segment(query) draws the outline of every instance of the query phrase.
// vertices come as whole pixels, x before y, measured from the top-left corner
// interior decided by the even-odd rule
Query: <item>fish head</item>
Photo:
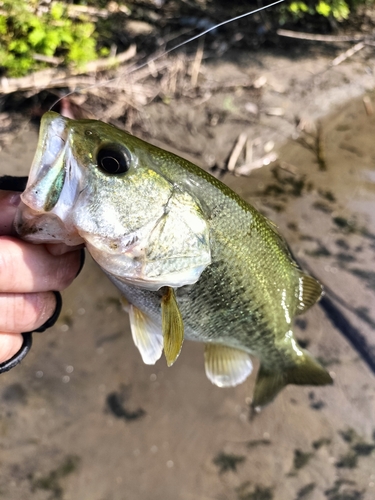
[[[127,283],[154,290],[164,286],[175,287],[195,283],[211,260],[209,237],[209,227],[200,202],[182,184],[166,173],[165,164],[173,159],[175,172],[178,158],[112,126],[96,120],[72,120],[49,111],[43,116],[37,151],[32,165],[26,190],[21,196],[21,202],[15,221],[16,230],[23,239],[35,243],[63,243],[70,245],[85,243],[92,256],[107,273]]]

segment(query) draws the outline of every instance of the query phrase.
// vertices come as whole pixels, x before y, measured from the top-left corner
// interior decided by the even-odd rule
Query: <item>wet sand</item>
[[[203,346],[186,342],[178,362],[169,370],[162,359],[154,366],[144,366],[131,338],[127,317],[118,304],[118,292],[89,258],[82,273],[64,295],[64,309],[55,327],[43,334],[36,334],[33,349],[20,366],[1,377],[0,399],[0,497],[9,500],[29,499],[98,500],[211,500],[372,500],[375,496],[375,378],[373,372],[319,304],[297,319],[296,336],[326,365],[336,380],[333,387],[287,387],[270,406],[251,418],[249,407],[255,376],[235,389],[218,389],[204,377]],[[375,116],[366,114],[361,96],[347,102],[333,103],[333,89],[314,87],[306,90],[311,108],[304,106],[303,94],[298,91],[298,82],[285,93],[277,92],[272,81],[261,99],[260,106],[283,106],[287,113],[282,119],[264,114],[259,123],[247,126],[255,138],[259,132],[280,144],[280,162],[254,171],[247,179],[226,175],[223,180],[277,223],[294,252],[328,288],[327,296],[375,351],[375,273],[374,268],[375,234],[374,200]],[[196,117],[197,131],[179,149],[178,134],[184,129],[176,126],[176,149],[183,151],[192,145],[191,157],[205,159],[210,152],[222,160],[232,137],[245,126],[237,122],[235,131],[229,117],[213,130],[209,142],[200,137],[205,118]],[[324,171],[318,163],[315,137],[303,136],[311,147],[291,139],[281,146],[281,138],[293,134],[293,114],[306,115],[312,121],[327,111],[329,101],[336,106],[321,122]],[[1,173],[20,175],[27,173],[36,142],[36,132],[32,129],[22,134],[22,146],[9,147],[1,153]],[[355,95],[374,83],[364,70],[369,61],[345,71],[364,71],[358,77]],[[338,97],[348,89],[336,74],[330,81]],[[164,119],[165,131],[161,126],[156,140],[162,143],[176,112]],[[267,62],[277,82],[277,64],[285,68],[285,58]],[[151,118],[160,112],[160,103],[147,110]],[[289,72],[277,83],[289,86]],[[224,107],[225,95],[214,104]],[[235,114],[239,104],[235,99],[231,104]],[[323,104],[319,113],[319,91]],[[294,66],[294,76],[302,68]]]

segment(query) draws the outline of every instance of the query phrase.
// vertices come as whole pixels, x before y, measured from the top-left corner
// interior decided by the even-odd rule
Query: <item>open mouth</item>
[[[47,113],[42,120],[41,129],[37,149],[31,169],[28,183],[25,191],[21,196],[22,201],[34,211],[40,213],[48,212],[52,210],[56,204],[59,198],[63,188],[65,179],[65,165],[68,130],[64,118],[54,113]]]
[[[69,129],[66,119],[55,113],[49,112],[42,119],[41,127],[37,150],[33,161],[27,186],[21,197],[22,201],[18,210],[15,223],[17,232],[25,239],[35,242],[63,242],[69,245],[75,245],[84,242],[78,234],[72,223],[72,212],[76,198],[77,188],[80,177],[79,169],[69,146]],[[67,170],[74,170],[73,175],[67,176]]]

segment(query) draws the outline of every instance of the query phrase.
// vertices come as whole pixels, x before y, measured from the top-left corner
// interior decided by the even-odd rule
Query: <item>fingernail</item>
[[[61,312],[62,306],[62,298],[60,293],[56,291],[53,291],[54,294],[56,299],[56,305],[55,310],[51,317],[41,326],[38,328],[33,331],[35,332],[43,332],[47,329],[53,326],[58,318]]]
[[[85,261],[85,249],[81,249],[80,252],[80,259],[81,257],[80,265],[79,269],[76,275],[76,278],[79,275],[83,268]]]
[[[0,190],[0,197],[1,203],[7,206],[18,206],[21,200],[20,195],[20,193],[8,191],[6,190]]]
[[[11,205],[16,207],[20,204],[21,200],[21,196],[19,193],[16,193],[9,195],[8,201],[9,205]]]

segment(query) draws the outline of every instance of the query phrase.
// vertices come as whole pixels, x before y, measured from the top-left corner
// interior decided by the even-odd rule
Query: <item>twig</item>
[[[253,160],[253,151],[254,141],[249,139],[246,141],[245,150],[245,163],[247,164],[251,164]]]
[[[96,83],[91,79],[83,78],[81,75],[88,73],[100,71],[121,63],[130,59],[136,54],[136,45],[131,45],[127,51],[119,54],[115,57],[99,59],[86,64],[85,69],[53,69],[43,70],[21,78],[9,78],[4,77],[0,79],[0,93],[8,94],[18,91],[41,89],[47,88],[72,87],[82,84],[86,85]]]
[[[236,168],[235,170],[235,174],[238,175],[242,175],[246,176],[250,174],[253,170],[261,168],[270,164],[277,160],[278,158],[277,154],[275,152],[271,152],[263,157],[250,163],[247,163]]]
[[[352,56],[357,52],[364,48],[366,44],[363,42],[361,42],[356,44],[352,47],[337,57],[331,62],[331,66],[336,66],[340,64],[347,59]]]
[[[67,10],[69,17],[74,18],[79,18],[84,14],[90,17],[95,18],[108,18],[111,14],[119,12],[128,15],[132,14],[130,10],[126,5],[120,5],[115,2],[110,2],[111,8],[104,9],[100,9],[92,6],[81,5],[67,4],[63,4]]]
[[[374,110],[371,98],[367,95],[363,97],[363,102],[367,116],[369,116],[373,115],[374,111]]]
[[[33,54],[33,59],[38,61],[45,62],[49,64],[58,65],[62,63],[63,62],[63,58],[60,57],[48,56],[41,54]]]
[[[284,116],[285,112],[285,111],[283,108],[279,107],[273,107],[265,110],[265,114],[269,116],[280,116],[278,117]]]
[[[278,167],[281,169],[295,176],[297,175],[297,168],[293,165],[285,161],[280,161]]]
[[[201,38],[197,49],[195,58],[192,65],[191,72],[191,86],[194,87],[197,85],[198,79],[199,74],[203,57],[204,47],[204,38]]]
[[[332,42],[346,42],[365,41],[367,37],[370,41],[372,38],[361,35],[349,36],[342,36],[326,35],[297,32],[289,30],[280,29],[276,33],[280,36],[313,41]]]
[[[37,92],[41,89],[66,87],[73,88],[79,86],[88,86],[94,84],[96,80],[92,77],[74,76],[69,76],[67,71],[50,69],[34,73],[30,76],[13,79],[8,79],[4,77],[0,80],[0,93],[9,94],[18,91],[33,91]]]
[[[229,172],[233,172],[235,168],[238,159],[244,147],[248,137],[246,133],[242,132],[239,136],[233,149],[228,161],[227,165],[227,169]]]
[[[297,138],[296,142],[297,142],[307,149],[311,151],[316,157],[317,162],[319,166],[319,170],[323,171],[327,171],[327,165],[325,156],[323,128],[322,123],[318,120],[316,127],[316,133],[314,134],[303,130],[305,137],[301,136]],[[313,144],[310,144],[306,138],[309,137],[313,140]]]
[[[324,139],[323,128],[321,121],[317,122],[316,144],[316,154],[319,167],[319,170],[324,171],[328,170],[327,169],[327,165],[325,157]]]

